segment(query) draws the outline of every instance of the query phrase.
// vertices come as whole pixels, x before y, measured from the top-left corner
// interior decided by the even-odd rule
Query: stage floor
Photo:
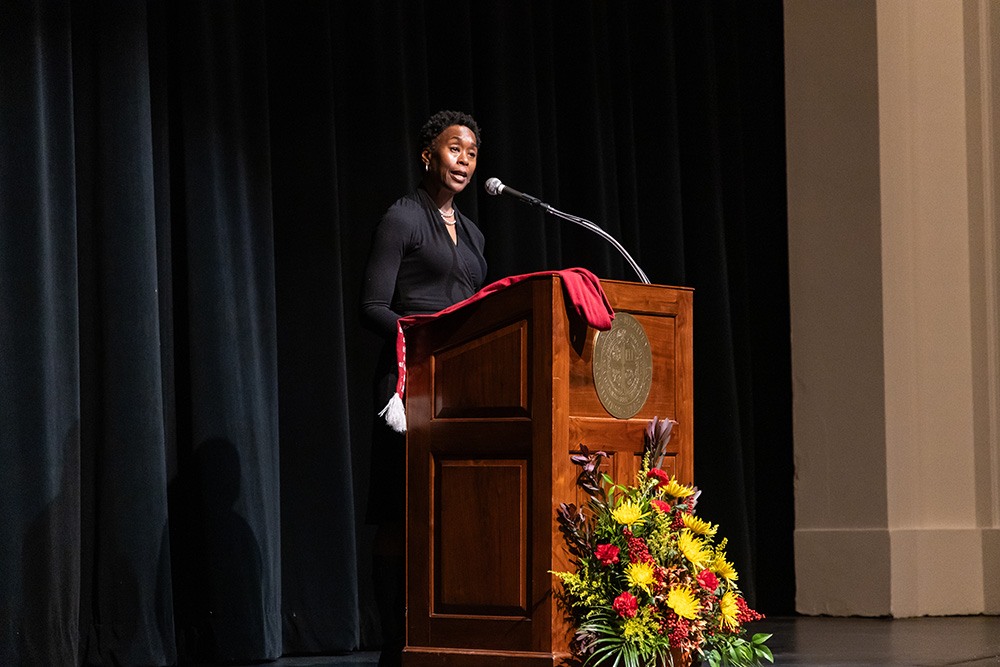
[[[770,632],[775,635],[768,643],[774,652],[776,665],[787,667],[938,667],[946,666],[981,667],[1000,664],[1000,616],[971,616],[967,617],[928,617],[908,619],[880,619],[813,617],[787,617],[768,619],[753,624],[750,629],[755,632]],[[360,652],[344,656],[284,658],[270,664],[279,667],[376,666],[378,652]]]

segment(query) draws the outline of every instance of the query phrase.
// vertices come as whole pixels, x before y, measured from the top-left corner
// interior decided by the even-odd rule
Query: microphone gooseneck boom
[[[628,262],[643,283],[651,284],[649,279],[630,255],[616,239],[596,224],[588,220],[562,212],[543,202],[537,198],[518,191],[505,185],[497,178],[489,178],[485,184],[486,191],[492,195],[506,194],[514,197],[530,205],[540,208],[546,212],[571,222],[591,231],[606,240],[617,249]]]

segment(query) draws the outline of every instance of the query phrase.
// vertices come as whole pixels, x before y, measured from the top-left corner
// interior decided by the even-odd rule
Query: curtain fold
[[[319,653],[333,646],[355,646],[359,641],[358,587],[344,580],[340,572],[356,573],[355,521],[364,521],[355,511],[352,462],[346,456],[351,438],[351,388],[346,373],[350,345],[359,332],[347,324],[348,301],[344,291],[345,274],[357,269],[357,247],[344,243],[352,224],[340,214],[341,193],[336,160],[339,144],[334,75],[334,5],[275,3],[268,6],[268,54],[270,126],[275,256],[275,285],[279,313],[277,335],[280,432],[283,632],[286,647],[297,652]]]
[[[176,68],[180,134],[177,179],[184,193],[183,213],[174,212],[172,224],[183,224],[183,242],[173,250],[184,255],[183,296],[184,321],[175,334],[186,338],[184,360],[186,423],[178,435],[179,474],[174,481],[177,502],[171,506],[171,527],[188,566],[173,587],[185,601],[179,612],[181,655],[204,655],[223,661],[275,658],[281,656],[281,551],[276,328],[266,46],[264,7],[260,2],[189,3],[167,6],[171,26],[169,59]]]
[[[82,658],[89,663],[167,664],[175,660],[171,593],[159,584],[170,580],[167,534],[166,454],[160,349],[156,228],[154,222],[152,136],[146,7],[139,3],[109,2],[74,6],[72,31],[74,108],[71,120],[76,141],[76,231],[79,266],[81,435],[85,464],[85,492],[80,498],[87,593],[81,608]]]
[[[73,664],[79,648],[80,573],[80,429],[76,238],[75,222],[72,76],[69,7],[27,3],[0,4],[0,100],[0,272],[0,496],[0,664],[44,663],[51,657],[63,664]]]
[[[724,527],[744,590],[769,614],[792,610],[792,484],[784,177],[781,3],[667,1],[613,5],[603,2],[334,2],[111,0],[0,1],[0,545],[0,665],[158,665],[267,660],[291,653],[327,653],[380,644],[372,592],[371,527],[364,524],[370,468],[398,452],[369,452],[372,404],[369,386],[380,345],[358,323],[359,285],[373,227],[388,206],[419,182],[416,131],[431,112],[450,107],[472,112],[484,130],[477,176],[456,201],[486,234],[489,278],[582,265],[605,278],[634,280],[628,265],[597,236],[508,199],[486,196],[481,183],[494,176],[563,210],[593,220],[620,239],[654,282],[695,287],[696,483],[705,490],[703,512]]]

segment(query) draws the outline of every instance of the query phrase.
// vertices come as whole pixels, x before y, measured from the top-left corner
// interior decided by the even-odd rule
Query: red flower
[[[719,582],[717,577],[711,570],[705,569],[697,577],[698,583],[705,589],[710,592],[714,591],[718,588]]]
[[[603,565],[610,565],[619,561],[619,547],[609,544],[602,544],[597,547],[595,551],[595,555]]]
[[[653,478],[655,477],[658,481],[658,486],[664,486],[669,484],[670,478],[662,469],[656,468],[651,468],[647,473],[647,478]]]
[[[632,618],[636,616],[638,608],[638,601],[631,593],[625,591],[615,599],[612,606],[615,611],[625,618]]]
[[[670,504],[664,501],[657,499],[652,499],[651,504],[658,510],[665,513],[669,512],[671,508]]]

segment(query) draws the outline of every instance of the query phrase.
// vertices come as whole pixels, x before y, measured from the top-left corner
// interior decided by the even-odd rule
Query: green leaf
[[[617,637],[603,637],[605,638],[600,638],[594,641],[595,646],[602,644],[611,644],[612,646],[616,646],[620,644],[621,640]],[[610,649],[604,649],[609,651]]]
[[[768,647],[763,645],[755,647],[755,651],[758,656],[762,656],[766,658],[769,662],[774,663],[773,655],[771,649]]]
[[[772,637],[773,634],[758,633],[753,635],[752,639],[752,643],[756,645],[762,644]]]

